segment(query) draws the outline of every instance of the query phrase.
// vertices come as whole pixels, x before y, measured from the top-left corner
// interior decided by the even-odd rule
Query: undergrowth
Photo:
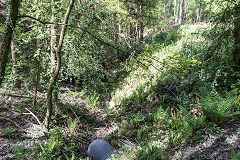
[[[215,36],[216,39],[209,39],[213,33],[224,34],[221,28],[215,28],[208,24],[203,24],[199,25],[185,25],[166,32],[157,34],[147,41],[143,49],[144,51],[124,66],[123,76],[118,77],[114,80],[114,84],[102,84],[102,88],[103,95],[95,94],[89,97],[87,88],[83,88],[81,92],[75,92],[68,90],[68,96],[74,99],[80,96],[84,97],[87,104],[93,108],[102,107],[100,101],[105,98],[108,115],[119,125],[119,130],[106,137],[108,139],[120,138],[122,137],[136,144],[135,150],[126,150],[118,143],[118,149],[123,150],[122,157],[133,157],[125,159],[153,160],[151,159],[172,159],[170,149],[184,143],[195,143],[204,141],[204,137],[192,138],[200,135],[199,130],[208,127],[212,122],[216,126],[224,122],[234,116],[240,114],[239,93],[239,82],[233,79],[240,74],[232,70],[233,63],[230,56],[233,45],[232,37],[229,33],[218,49],[213,50],[220,41],[218,38],[223,36]],[[95,118],[85,115],[79,122],[79,119],[67,119],[59,113],[55,117],[65,118],[65,128],[69,128],[67,133],[56,129],[49,133],[49,142],[41,142],[37,145],[38,150],[37,154],[31,155],[37,159],[79,159],[85,153],[81,153],[74,142],[74,136],[77,137],[75,130],[81,121],[84,130],[89,131],[89,126],[93,123]],[[22,148],[14,148],[16,153],[23,152]],[[239,156],[233,152],[232,155],[233,159]],[[79,109],[74,108],[74,112],[78,115]],[[104,95],[111,90],[111,95]],[[63,114],[69,112],[68,108]],[[21,157],[21,154],[15,154]]]
[[[204,25],[187,25],[152,37],[144,48],[144,52],[126,66],[126,68],[129,72],[129,76],[119,83],[119,87],[112,92],[112,97],[109,103],[109,113],[113,112],[119,119],[121,134],[140,145],[135,153],[138,159],[170,159],[171,155],[166,153],[173,147],[182,143],[193,143],[195,140],[191,138],[196,134],[198,130],[206,127],[210,123],[220,124],[226,120],[236,115],[239,115],[239,90],[237,84],[232,75],[237,73],[232,71],[231,67],[233,63],[230,55],[233,47],[233,43],[231,35],[227,35],[219,48],[210,54],[209,51],[220,42],[217,35],[215,40],[208,40],[214,29],[216,33],[223,34],[223,32],[217,31],[223,28],[215,28],[210,25],[202,24]]]

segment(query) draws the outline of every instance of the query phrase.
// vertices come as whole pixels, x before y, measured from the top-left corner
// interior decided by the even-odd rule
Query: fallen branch
[[[9,93],[5,93],[2,95],[5,95],[13,97],[28,98],[32,98],[32,97],[24,95],[15,94]]]
[[[33,96],[22,95],[18,94],[8,93],[3,93],[2,96],[9,96],[14,97],[25,98],[29,98],[33,99]],[[40,95],[40,97],[38,94],[37,98],[40,99],[45,99],[45,97]],[[32,93],[30,92],[30,94],[34,94]]]
[[[10,122],[16,126],[17,127],[22,129],[16,122],[8,118],[0,116],[0,119],[4,119]]]
[[[37,121],[40,126],[42,126],[42,124],[39,120],[36,115],[27,108],[24,108],[30,113],[21,113],[25,115],[29,115],[29,114],[33,116]]]

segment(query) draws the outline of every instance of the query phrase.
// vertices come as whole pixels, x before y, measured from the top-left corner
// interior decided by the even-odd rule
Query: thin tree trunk
[[[140,41],[142,42],[144,39],[144,24],[141,20],[140,25]]]
[[[35,57],[34,61],[35,61],[35,87],[34,92],[33,103],[33,107],[36,104],[37,100],[37,95],[39,83],[41,74],[41,68],[42,56],[37,56],[39,57]],[[40,39],[42,40],[37,40],[37,45],[40,51],[40,53],[41,55],[44,49],[44,40]],[[41,33],[44,33],[45,28],[44,24],[41,29]]]
[[[236,64],[235,70],[240,70],[240,22],[239,24],[240,20],[240,4],[238,3],[237,3],[234,10],[235,11],[234,14],[234,31],[233,29],[234,36],[233,34],[234,38],[235,47],[233,55],[235,66]]]
[[[118,24],[117,22],[116,27],[116,28],[118,40],[118,44],[121,43],[121,35],[120,37],[121,31],[121,21],[118,20]],[[118,8],[120,8],[120,3],[118,0]],[[119,20],[120,15],[118,14],[117,13],[117,17]],[[118,50],[118,52],[119,52],[119,51]]]
[[[189,10],[190,0],[188,0],[187,3],[185,13],[185,22],[187,25],[188,21],[188,14]]]
[[[184,0],[181,0],[180,7],[179,20],[179,25],[182,24],[183,20],[183,8]]]
[[[19,72],[16,66],[17,66],[17,60],[16,60],[18,56],[18,55],[15,51],[15,45],[14,40],[11,41],[11,45],[10,49],[11,47],[12,62],[13,66],[13,70],[15,78],[14,85],[16,88],[21,88],[21,80],[19,78]]]
[[[131,0],[130,3],[129,7],[130,21],[130,33],[129,31],[130,37],[130,42],[132,42],[134,37],[133,35],[134,33],[134,28],[132,24],[133,18],[133,2],[132,1],[134,0]]]
[[[137,21],[136,28],[136,32],[135,30],[136,34],[136,42],[138,43],[140,40],[140,29],[139,18]]]
[[[196,23],[198,23],[200,21],[201,7],[201,0],[199,0],[199,5],[197,13]]]
[[[55,52],[54,54],[55,47],[56,35],[55,24],[54,24],[52,25],[51,26],[51,30],[50,28],[51,33],[50,46],[50,55],[51,61],[53,68],[55,65]],[[54,11],[55,9],[53,5],[52,10],[52,16],[51,20],[53,23],[54,19]]]
[[[170,0],[168,0],[168,18],[170,18],[170,14],[171,4]]]
[[[38,84],[39,86],[40,75],[41,71],[40,73],[40,60],[35,60],[36,68],[36,70],[35,75],[36,73],[35,78],[35,86],[34,93],[33,102],[33,106],[36,104],[37,100]]]
[[[8,12],[9,17],[7,18],[6,19],[6,29],[2,45],[1,46],[0,54],[1,58],[0,65],[0,87],[1,87],[5,72],[6,65],[7,61],[7,56],[9,51],[12,38],[13,31],[16,24],[17,17],[18,13],[19,4],[19,0],[9,0],[9,7]]]
[[[65,25],[63,25],[62,28],[60,35],[59,41],[56,53],[57,63],[53,76],[51,80],[51,82],[48,90],[47,97],[47,104],[46,102],[47,107],[47,111],[45,116],[44,125],[45,128],[49,129],[49,125],[53,111],[52,98],[52,93],[57,80],[58,74],[60,70],[61,62],[61,57],[60,53],[61,51],[64,38],[67,26]],[[64,19],[63,24],[67,24],[68,22],[69,17],[74,4],[74,0],[70,0],[70,2]]]
[[[176,22],[177,10],[177,0],[174,0],[174,16]]]
[[[139,6],[140,13],[140,17],[141,16],[139,24],[140,30],[139,37],[140,35],[140,41],[141,43],[144,39],[144,29],[145,25],[144,27],[144,23],[143,19],[144,21],[143,16],[143,11],[144,13],[143,8],[143,3],[144,2],[140,1],[142,3],[139,4],[140,8]]]
[[[137,6],[138,14],[137,12],[138,17],[137,21],[138,19],[138,22],[136,28],[137,38],[137,42],[139,42],[143,41],[144,27],[143,19],[142,14],[143,10],[142,12],[142,1],[138,1]]]
[[[129,28],[127,27],[129,27],[127,23],[125,25],[125,31],[126,29],[125,34],[126,39],[129,35]],[[126,8],[126,10],[129,14],[129,11],[128,0],[125,0]],[[128,48],[126,44],[126,50]]]
[[[178,21],[179,12],[180,6],[180,1],[182,0],[178,0],[177,5],[177,10],[176,12],[175,23],[179,22]]]
[[[164,0],[164,9],[163,7],[164,13],[164,22],[166,19],[166,0]]]

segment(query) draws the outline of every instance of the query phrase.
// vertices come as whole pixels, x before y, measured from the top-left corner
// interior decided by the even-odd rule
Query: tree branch
[[[79,26],[77,26],[69,24],[60,23],[56,23],[57,25],[63,25],[71,27],[80,29],[85,32],[87,33],[95,39],[102,43],[123,53],[127,53],[126,52],[110,44],[99,38],[93,34],[89,31]],[[27,15],[21,15],[17,17],[20,18],[29,18],[39,22],[43,24],[44,25],[55,24],[55,23],[46,21],[42,21],[41,19],[37,19],[37,18]]]
[[[131,51],[135,51],[134,50],[138,52],[138,54],[142,52],[140,51],[136,48],[130,48],[129,50],[125,51],[118,48],[111,44],[106,42],[100,38],[93,34],[89,31],[79,26],[72,25],[70,24],[60,23],[56,23],[44,21],[41,20],[33,17],[32,16],[24,15],[20,15],[19,18],[29,18],[39,22],[45,25],[52,24],[63,25],[75,28],[77,28],[87,33],[92,37],[98,41],[104,44],[105,45],[110,47],[124,54],[125,54]],[[142,66],[146,68],[146,66],[139,61],[137,60]]]
[[[23,18],[29,18],[39,22],[45,25],[48,24],[55,24],[52,22],[43,21],[34,17],[27,15],[20,15],[19,14],[18,19]]]

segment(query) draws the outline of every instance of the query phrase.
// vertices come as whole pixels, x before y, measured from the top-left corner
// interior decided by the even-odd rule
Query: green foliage
[[[199,63],[199,61],[194,58],[189,58],[179,55],[173,55],[175,56],[171,56],[166,59],[164,59],[163,63],[164,67],[169,69],[168,72],[168,74],[176,76],[176,79],[184,79],[184,76],[189,72],[191,67],[193,67]]]
[[[25,146],[18,145],[14,145],[10,147],[10,150],[13,154],[14,152],[15,157],[14,155],[14,159],[19,160],[25,159],[25,154],[29,153],[30,151],[31,153],[31,150],[27,148],[23,147]]]
[[[211,120],[218,123],[227,119],[239,112],[233,112],[234,106],[239,103],[238,100],[237,94],[237,90],[236,89],[231,91],[232,92],[227,93],[227,95],[223,97],[224,96],[219,95],[216,91],[208,88],[201,88],[200,91],[202,95],[201,104],[203,106],[203,110],[207,117]]]
[[[74,131],[76,128],[79,122],[78,119],[73,120],[71,117],[70,119],[68,119],[67,123],[70,135],[71,135],[75,132]]]
[[[230,158],[231,156],[231,160],[239,160],[240,158],[239,152],[238,154],[237,151],[232,150],[231,153]]]
[[[158,44],[158,45],[160,44],[166,46],[176,43],[178,40],[182,38],[181,31],[182,33],[182,28],[176,27],[178,28],[175,28],[166,32],[160,33],[162,34],[157,34],[146,40],[146,42],[152,44],[150,45]]]
[[[68,96],[72,98],[72,99],[76,98],[81,95],[81,93],[73,91],[72,91],[68,88],[67,87]]]
[[[142,147],[137,153],[137,158],[140,160],[144,160],[161,159],[171,159],[170,153],[169,155],[161,146],[159,146],[158,142],[154,142],[156,143],[150,143],[147,145]]]
[[[169,115],[167,110],[165,110],[161,107],[159,107],[154,115],[154,121],[160,123],[164,123],[162,124],[167,125],[169,119]]]
[[[13,133],[17,132],[17,129],[12,127],[7,127],[9,128],[4,129],[2,133],[5,134]]]
[[[195,116],[189,113],[184,107],[180,106],[179,105],[179,110],[175,111],[177,112],[171,111],[171,119],[170,119],[168,124],[170,128],[169,137],[169,143],[170,147],[180,142],[180,143],[188,141],[190,136],[192,136],[193,132],[205,126],[205,117],[203,116]]]
[[[79,156],[81,154],[76,144],[71,142],[72,143],[70,143],[66,141],[64,133],[62,133],[58,130],[54,129],[49,133],[49,138],[47,143],[43,142],[39,142],[39,144],[41,151],[37,153],[37,155],[32,156],[37,158],[35,159],[42,160],[54,160],[58,159],[79,160],[88,160],[88,158],[85,159]],[[76,126],[77,122],[76,120],[73,121],[71,120],[68,121],[70,133],[74,133],[73,132]]]
[[[165,145],[169,148],[184,142],[190,142],[195,141],[190,138],[195,135],[198,130],[207,126],[207,122],[209,115],[217,117],[215,113],[208,113],[204,103],[207,98],[202,94],[198,95],[202,87],[211,84],[218,95],[225,93],[230,94],[225,98],[215,99],[211,99],[212,107],[221,108],[229,108],[223,112],[229,115],[235,115],[239,112],[235,112],[238,105],[236,101],[237,94],[233,95],[228,90],[227,85],[231,85],[231,78],[226,75],[231,75],[231,61],[227,54],[231,53],[232,44],[231,37],[227,40],[231,43],[223,43],[221,52],[210,56],[217,61],[206,61],[209,55],[208,51],[205,47],[211,47],[215,45],[214,41],[202,43],[206,37],[202,32],[208,30],[207,26],[183,26],[180,33],[185,36],[174,39],[174,35],[177,35],[177,31],[173,32],[173,37],[165,35],[165,39],[161,39],[163,42],[166,38],[166,46],[158,45],[146,45],[144,54],[139,55],[138,60],[129,65],[129,69],[132,73],[129,74],[129,80],[126,78],[120,89],[115,92],[117,97],[123,99],[121,104],[127,106],[133,105],[137,111],[138,105],[145,109],[155,114],[151,116],[147,116],[143,113],[133,113],[129,115],[131,118],[127,120],[127,124],[121,126],[121,133],[130,136],[127,138],[135,139],[139,142],[142,142],[145,138],[145,142],[153,141],[158,137],[163,138],[164,135],[168,137],[167,143]],[[140,143],[145,148],[146,152],[139,152],[139,157],[144,157],[146,159],[151,159],[154,157],[160,157],[161,151],[158,149],[153,157],[150,146],[148,149],[148,143]],[[158,100],[158,104],[150,105],[154,98]],[[150,66],[158,66],[159,70],[148,67]],[[204,92],[211,94],[210,90]],[[224,53],[227,49],[229,53]],[[209,70],[214,68],[214,72]],[[115,100],[118,104],[119,99]],[[157,78],[148,78],[152,76]],[[225,66],[219,65],[220,64],[225,64]],[[137,62],[141,65],[136,65]],[[145,134],[147,131],[148,135]]]
[[[233,58],[232,54],[235,47],[232,29],[234,0],[230,1],[218,0],[201,0],[201,11],[202,15],[210,14],[219,24],[186,25],[166,30],[172,26],[173,16],[167,20],[163,18],[164,1],[156,0],[143,0],[141,5],[128,1],[106,0],[77,1],[69,21],[68,32],[65,37],[61,54],[62,62],[59,79],[59,87],[68,84],[75,86],[78,90],[73,92],[68,88],[67,95],[73,99],[81,97],[86,101],[89,108],[97,108],[104,102],[114,109],[120,108],[114,118],[122,116],[125,122],[120,124],[120,133],[130,139],[139,143],[141,147],[137,153],[138,159],[171,159],[166,150],[176,145],[187,141],[195,134],[198,129],[205,127],[208,120],[219,123],[239,113],[240,107],[238,100],[240,82],[235,80],[231,76],[240,77],[238,72],[233,71]],[[47,91],[54,68],[51,63],[49,54],[50,34],[50,25],[42,24],[37,21],[21,18],[14,32],[16,45],[15,52],[20,55],[17,62],[18,75],[12,71],[12,61],[8,62],[5,88],[12,89],[16,77],[22,81],[23,85],[22,91],[33,93],[35,86],[39,81],[38,90],[44,95]],[[39,159],[79,159],[75,144],[66,142],[66,134],[57,130],[49,133],[48,143],[43,142],[39,143],[40,151],[36,148],[36,154],[32,157]],[[24,0],[21,4],[20,14],[34,17],[47,22],[61,23],[64,14],[68,3],[67,0],[60,1],[56,0],[50,1],[44,0],[40,1],[34,0],[30,3]],[[144,24],[145,34],[162,30],[166,31],[157,33],[142,43],[134,42],[135,34],[130,35],[131,27],[138,28],[140,23]],[[66,118],[69,137],[74,136],[79,120],[70,118],[66,115],[59,114],[61,118]],[[189,22],[195,22],[199,0],[190,1],[187,17]],[[95,118],[87,115],[81,123],[87,132]],[[45,111],[43,104],[36,104],[33,109],[39,113],[39,118],[43,119]],[[19,159],[24,159],[24,149],[16,147],[14,151]],[[4,134],[16,132],[11,128],[4,130]],[[57,32],[56,40],[61,27],[58,24],[55,28]],[[5,30],[4,25],[0,25],[0,34]],[[170,13],[173,14],[173,1],[171,1]],[[198,114],[192,114],[193,109],[197,110]],[[167,139],[166,144],[162,144],[163,138]],[[56,86],[56,92],[60,92]],[[58,119],[54,119],[55,125]],[[131,4],[133,8],[129,9]]]
[[[26,157],[39,160],[59,160],[63,159],[70,160],[90,160],[89,158],[85,158],[79,157],[79,154],[74,152],[75,148],[75,146],[65,145],[63,141],[60,138],[59,140],[59,136],[51,134],[50,138],[48,143],[42,142],[44,143],[39,142],[39,146],[41,150],[42,151],[39,151],[37,146],[33,145],[32,148],[33,149],[25,148],[24,146],[20,145],[14,145],[10,147],[10,150],[13,154],[14,152],[14,159],[19,160],[26,159]]]
[[[48,142],[47,144],[41,143],[39,143],[40,149],[41,147],[42,152],[39,153],[38,158],[39,159],[43,159],[41,160],[48,159],[48,160],[55,159],[61,159],[62,157],[61,152],[61,148],[63,144],[63,140],[60,133],[57,131],[53,131],[53,133],[50,133],[50,137]]]

